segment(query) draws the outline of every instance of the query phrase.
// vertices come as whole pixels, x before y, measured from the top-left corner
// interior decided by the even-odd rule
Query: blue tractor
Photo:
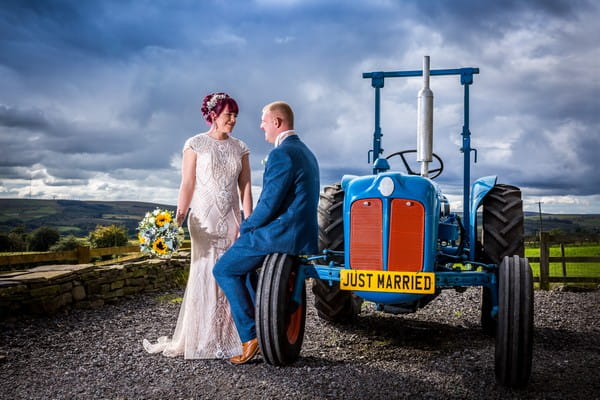
[[[322,192],[318,210],[320,254],[295,257],[284,254],[270,254],[261,268],[256,301],[257,334],[262,355],[266,362],[273,365],[288,365],[298,358],[303,341],[306,313],[306,280],[311,278],[315,304],[319,317],[332,322],[350,322],[359,314],[363,301],[374,302],[378,311],[394,313],[409,313],[425,306],[445,289],[461,290],[471,286],[482,286],[481,313],[482,330],[495,337],[495,374],[499,384],[515,388],[528,384],[531,370],[533,330],[533,274],[524,253],[524,222],[520,189],[516,187],[497,183],[494,175],[470,181],[471,152],[477,152],[470,147],[469,114],[469,88],[479,68],[430,70],[427,55],[423,63],[423,70],[363,73],[363,78],[370,79],[375,92],[375,125],[372,154],[373,174],[364,176],[344,176],[339,184],[326,186]],[[429,87],[430,76],[457,75],[464,90],[464,119],[461,150],[464,160],[463,214],[450,211],[449,202],[433,179],[443,171],[443,161],[432,152],[433,110],[433,95]],[[381,145],[380,96],[386,79],[423,76],[424,84],[418,95],[417,149],[394,153],[384,157]],[[402,162],[407,172],[391,171],[388,160],[397,156]],[[420,171],[415,171],[415,160],[420,164]],[[477,214],[482,211],[479,230]]]

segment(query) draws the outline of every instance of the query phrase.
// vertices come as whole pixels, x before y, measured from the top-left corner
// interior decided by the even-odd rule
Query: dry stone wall
[[[136,293],[158,291],[185,285],[189,264],[189,253],[180,252],[178,256],[166,260],[160,259],[144,259],[118,264],[102,266],[95,266],[91,264],[41,266],[24,271],[13,271],[0,274],[0,318],[23,313],[46,314],[53,313],[65,307],[90,308],[100,307],[105,304]]]

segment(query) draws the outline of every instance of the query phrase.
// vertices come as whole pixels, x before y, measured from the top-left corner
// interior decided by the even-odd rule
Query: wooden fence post
[[[540,235],[540,290],[549,290],[549,243],[548,245],[549,234],[546,232],[541,232]]]
[[[567,282],[567,272],[566,268],[565,251],[564,245],[562,242],[560,245],[562,268],[562,272],[564,280],[564,283],[566,286]]]
[[[90,262],[91,260],[90,251],[90,247],[78,247],[77,250],[77,263],[80,264],[86,264]]]

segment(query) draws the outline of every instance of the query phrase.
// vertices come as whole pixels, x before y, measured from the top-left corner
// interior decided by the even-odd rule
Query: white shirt
[[[274,143],[274,147],[278,147],[288,136],[294,135],[296,134],[294,130],[288,130],[281,132],[276,138]]]

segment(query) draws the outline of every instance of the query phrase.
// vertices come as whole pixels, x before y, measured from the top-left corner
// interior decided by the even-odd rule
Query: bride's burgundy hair
[[[210,111],[214,111],[218,117],[226,107],[224,106],[229,106],[229,112],[235,113],[236,115],[240,112],[236,101],[226,93],[222,92],[215,92],[205,96],[202,102],[201,111],[204,118],[209,125],[213,123],[212,117],[211,119]],[[215,105],[209,109],[209,103],[213,103]],[[216,95],[218,99],[213,99]]]

